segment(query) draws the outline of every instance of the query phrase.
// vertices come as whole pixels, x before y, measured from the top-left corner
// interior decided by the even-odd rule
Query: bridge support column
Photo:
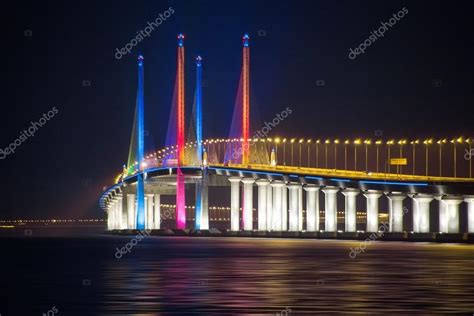
[[[113,225],[113,229],[117,229],[119,228],[118,223],[118,212],[117,201],[115,197],[112,206],[112,211]]]
[[[240,182],[242,180],[238,177],[232,177],[228,179],[231,183],[231,231],[239,231],[239,223],[240,193]]]
[[[114,214],[115,220],[115,229],[121,229],[121,215],[120,202],[121,198],[117,197],[115,199],[114,205],[115,203],[115,216]]]
[[[267,196],[266,200],[267,200],[266,219],[267,225],[266,223],[267,229],[266,227],[267,231],[271,231],[274,229],[273,226],[273,197],[272,190],[273,190],[271,185],[270,185],[266,187],[266,192]]]
[[[208,180],[207,169],[206,167],[203,173],[203,179],[201,195],[201,225],[200,229],[204,230],[208,230],[209,228],[209,203],[208,199],[209,189]]]
[[[153,209],[154,215],[154,219],[153,224],[154,222],[153,228],[156,229],[160,229],[161,225],[161,205],[160,207],[161,202],[161,198],[160,194],[154,194],[154,211]]]
[[[464,201],[467,203],[467,213],[468,229],[468,233],[474,233],[474,196],[468,196],[470,197],[465,197]]]
[[[148,199],[147,195],[144,194],[144,206],[143,204],[144,208],[144,229],[146,229],[147,225],[147,220],[148,220],[147,216],[148,208]]]
[[[113,230],[113,223],[112,208],[110,202],[107,209],[107,230]]]
[[[299,189],[301,185],[299,184],[294,183],[290,183],[289,185],[288,183],[289,197],[289,231],[290,231],[294,232],[299,231]]]
[[[118,206],[117,204],[118,211],[117,209],[118,217],[118,229],[124,229],[125,223],[124,225],[123,216],[123,196],[120,194],[117,199],[118,199]]]
[[[300,183],[298,190],[298,231],[303,231],[303,188],[301,184]]]
[[[322,190],[325,195],[325,231],[330,232],[337,232],[337,193],[340,189],[336,187],[326,187]]]
[[[314,185],[308,184],[303,187],[306,192],[306,230],[310,232],[315,232],[319,230],[319,190],[320,188]]]
[[[389,232],[403,232],[403,218],[404,214],[403,207],[403,201],[406,197],[406,194],[400,193],[393,193],[395,192],[386,194],[389,201]]]
[[[382,194],[378,191],[368,191],[363,194],[367,199],[367,212],[366,210],[367,226],[366,231],[369,232],[378,232],[379,228],[378,225],[378,201]]]
[[[136,229],[136,225],[135,222],[136,218],[135,213],[135,204],[136,206],[135,199],[135,194],[127,194],[127,210],[128,218],[127,225],[128,229]]]
[[[153,202],[154,204],[153,198],[153,194],[147,194],[145,195],[146,205],[146,210],[145,214],[146,214],[145,228],[149,230],[152,229],[153,229],[154,225],[153,220]]]
[[[273,207],[273,230],[276,231],[282,231],[282,215],[283,211],[282,207],[283,205],[282,200],[283,196],[283,192],[285,185],[285,183],[281,181],[272,181],[271,185],[273,189],[273,203],[272,201]]]
[[[452,196],[445,196],[441,201],[442,205],[444,202],[445,212],[445,218],[442,220],[446,222],[444,226],[445,231],[441,231],[441,217],[440,220],[440,232],[447,233],[459,233],[459,205],[464,200],[460,197]]]
[[[123,217],[122,212],[123,214],[123,209],[122,205],[123,205],[122,201],[123,199],[122,194],[119,194],[117,197],[117,229],[123,229],[123,221],[122,219]]]
[[[443,195],[441,194],[433,197],[438,201],[439,211],[439,232],[447,233],[448,229],[448,225],[447,227],[448,222],[446,219],[446,214],[447,216],[446,209],[446,205],[443,201],[442,203]]]
[[[281,209],[282,223],[282,231],[288,231],[288,192],[287,187],[285,181],[284,184],[282,188],[282,205]]]
[[[430,224],[429,207],[430,203],[433,199],[433,196],[429,195],[412,195],[413,203],[413,232],[418,233],[426,233],[430,232]]]
[[[243,188],[243,215],[242,213],[244,230],[249,231],[253,230],[253,185],[256,179],[252,178],[242,178]]]
[[[202,182],[198,180],[195,184],[195,225],[194,225],[196,230],[200,230],[201,229],[202,199]]]
[[[201,181],[198,181],[195,186],[196,187],[195,206],[196,204],[195,211],[195,229],[200,230],[205,230],[209,229],[209,217],[208,194],[208,189],[209,191],[208,183],[207,168],[203,168]]]
[[[112,200],[111,205],[111,213],[110,211],[111,218],[112,224],[111,222],[112,228],[113,229],[117,229],[117,212],[116,201],[115,196]]]
[[[121,202],[122,214],[122,219],[121,217],[122,222],[121,229],[128,229],[128,210],[127,194],[123,193],[122,196]]]
[[[356,196],[361,192],[357,189],[347,188],[342,191],[345,197],[345,232],[356,232]]]
[[[269,184],[269,181],[265,179],[260,179],[256,181],[256,183],[258,187],[258,221],[257,219],[258,225],[258,231],[266,231],[267,229],[267,210],[268,206],[267,201],[267,188]]]

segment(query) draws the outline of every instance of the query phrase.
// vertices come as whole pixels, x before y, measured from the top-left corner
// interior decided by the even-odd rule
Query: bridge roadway
[[[229,227],[231,231],[251,231],[255,229],[259,231],[318,231],[333,232],[337,231],[337,194],[342,193],[345,197],[345,225],[344,232],[356,232],[356,196],[361,193],[367,198],[367,232],[380,231],[378,206],[380,197],[386,196],[389,203],[389,232],[403,232],[404,199],[408,197],[412,198],[412,224],[414,233],[444,232],[456,234],[460,233],[460,224],[459,205],[463,202],[467,202],[467,233],[474,233],[474,180],[466,178],[438,177],[387,173],[368,173],[356,171],[269,165],[214,164],[206,167],[187,166],[181,168],[188,184],[201,182],[205,173],[208,187],[223,186],[231,186],[231,222]],[[110,215],[108,225],[109,229],[134,229],[136,224],[135,214],[136,184],[136,173],[106,190],[100,200],[101,205]],[[175,194],[177,167],[160,167],[146,170],[146,208],[147,228],[161,229],[160,222],[153,220],[160,218],[159,202],[161,194]],[[438,204],[439,228],[430,227],[430,202],[436,199]],[[321,190],[324,194],[324,223],[320,224],[319,195]],[[253,186],[257,185],[258,199],[257,214],[253,214]],[[209,228],[207,204],[208,195],[205,199],[203,230]],[[303,210],[303,195],[304,191],[306,196],[305,212]],[[240,193],[241,187],[243,191],[243,202],[241,207]]]

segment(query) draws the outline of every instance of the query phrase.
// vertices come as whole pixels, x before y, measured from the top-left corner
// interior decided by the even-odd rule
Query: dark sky
[[[193,58],[200,53],[204,59],[204,78],[208,83],[204,93],[204,135],[223,137],[228,135],[241,66],[241,35],[247,31],[251,38],[251,80],[252,124],[254,129],[290,105],[293,111],[290,117],[281,123],[275,133],[282,135],[311,137],[320,136],[373,136],[375,130],[383,130],[384,137],[456,136],[472,134],[473,76],[473,18],[467,1],[240,1],[11,1],[4,5],[2,21],[9,21],[2,29],[2,115],[0,147],[5,148],[36,120],[56,106],[58,113],[17,148],[15,152],[0,160],[1,186],[0,218],[76,218],[105,216],[96,203],[103,186],[109,185],[127,158],[136,92],[136,55],[141,52],[145,57],[146,123],[150,132],[147,146],[160,146],[164,143],[174,83],[176,60],[176,33],[183,32],[186,36],[186,69],[188,102],[194,88]],[[349,49],[357,46],[385,21],[404,7],[408,10],[407,14],[354,60],[348,58]],[[120,61],[114,57],[115,50],[122,47],[170,6],[176,11]]]

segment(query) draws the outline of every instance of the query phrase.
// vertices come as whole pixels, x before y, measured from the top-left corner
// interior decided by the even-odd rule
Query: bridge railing
[[[364,139],[319,139],[285,138],[284,137],[249,139],[249,165],[261,165],[306,168],[325,170],[361,172],[367,174],[394,174],[406,177],[410,176],[462,178],[472,179],[472,159],[474,152],[472,145],[472,138],[453,138],[414,140],[402,139],[398,140]],[[207,139],[202,142],[207,158],[207,164],[241,164],[244,140],[235,138],[231,139],[221,139]],[[136,161],[132,166],[127,166],[117,178],[117,182],[122,178],[150,168],[177,166],[176,154],[178,146],[174,145],[160,149],[145,156],[140,167]],[[198,161],[196,153],[197,141],[185,143],[185,165],[192,166],[199,166],[202,162]]]

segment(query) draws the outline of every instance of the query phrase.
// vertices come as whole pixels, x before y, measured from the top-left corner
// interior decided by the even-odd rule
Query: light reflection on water
[[[357,246],[359,242],[266,239],[198,238],[164,238],[152,237],[145,241],[124,259],[107,261],[103,266],[105,282],[104,301],[104,312],[140,312],[151,315],[156,311],[195,313],[275,314],[289,307],[294,315],[305,313],[354,312],[379,314],[426,311],[441,313],[459,312],[472,313],[474,309],[474,247],[469,245],[447,245],[379,242],[369,245],[365,253],[361,253],[354,259],[349,258],[349,248]]]
[[[376,242],[367,246],[366,251],[353,259],[349,258],[350,248],[360,245],[357,241],[231,238],[145,237],[119,260],[114,257],[116,247],[123,247],[132,237],[97,236],[69,238],[38,238],[2,239],[4,248],[0,276],[0,287],[9,291],[1,291],[0,315],[24,315],[41,314],[56,306],[62,315],[220,315],[275,314],[291,308],[291,315],[331,314],[335,312],[342,314],[382,315],[463,313],[471,315],[474,311],[474,245],[457,245],[420,243]],[[90,286],[84,286],[83,279],[90,279]]]

